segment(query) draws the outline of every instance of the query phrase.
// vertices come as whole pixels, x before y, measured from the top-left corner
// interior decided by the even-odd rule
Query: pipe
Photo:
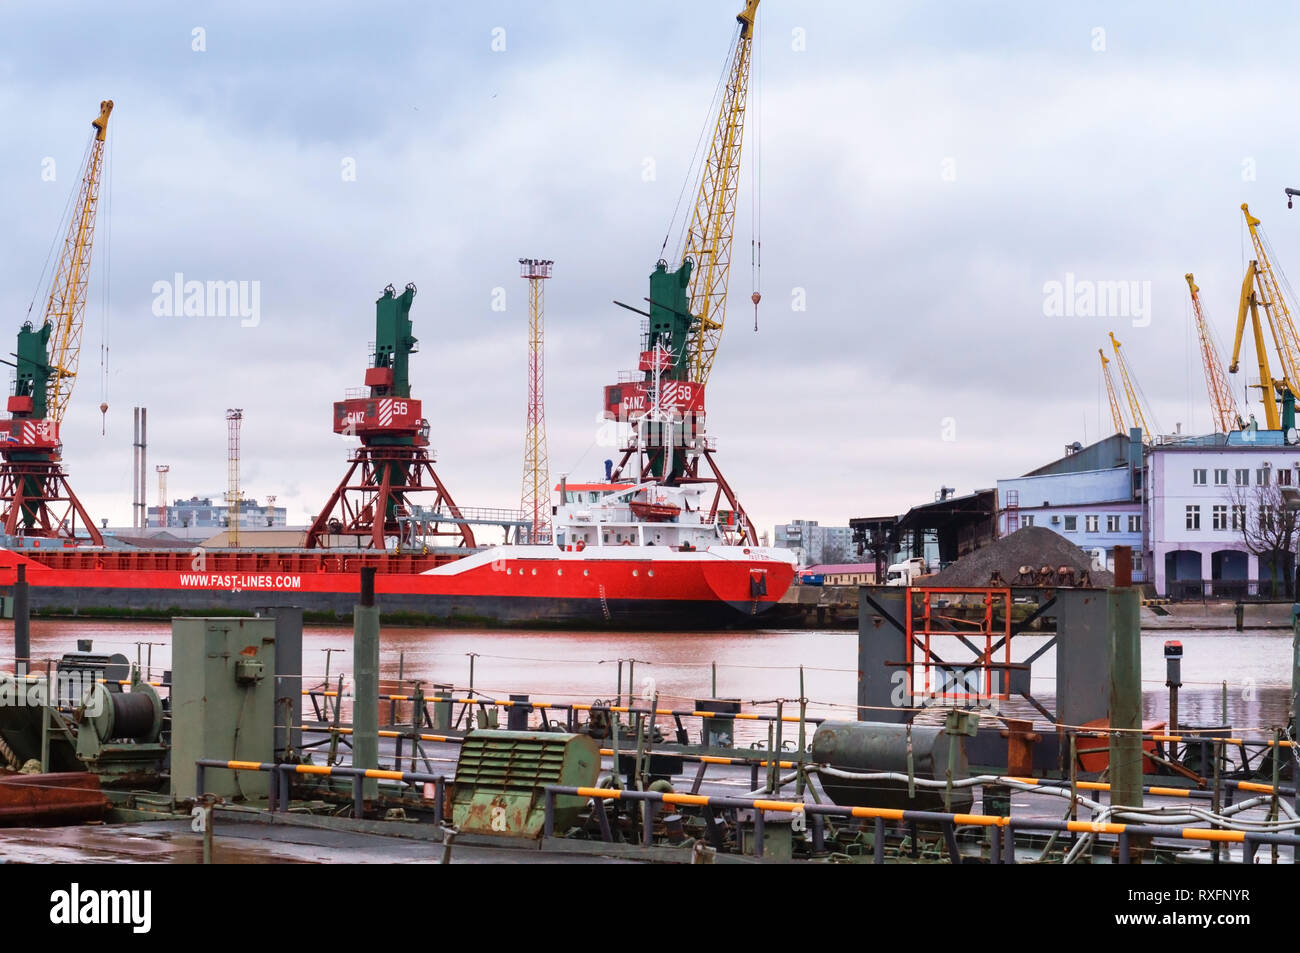
[[[378,748],[379,642],[380,638],[379,609],[375,604],[374,593],[375,567],[364,567],[361,571],[361,585],[360,604],[354,607],[354,639],[353,643],[354,689],[352,751],[352,764],[359,769],[375,769],[379,767]],[[363,792],[365,799],[374,799],[378,793],[378,780],[366,778]]]
[[[1140,808],[1143,803],[1142,778],[1143,760],[1141,732],[1142,701],[1139,602],[1137,590],[1130,588],[1113,587],[1108,592],[1110,670],[1109,726],[1112,730],[1109,739],[1109,761],[1111,773],[1111,800],[1113,804]]]
[[[14,587],[14,625],[15,673],[19,676],[25,675],[30,666],[30,619],[29,584],[26,579],[26,566],[20,563],[17,567],[17,577]]]
[[[139,529],[140,477],[140,408],[136,406],[133,410],[133,439],[132,508],[132,526]]]

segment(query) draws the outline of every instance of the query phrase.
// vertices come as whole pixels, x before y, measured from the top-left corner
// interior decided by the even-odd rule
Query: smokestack
[[[143,528],[147,527],[147,501],[148,497],[146,476],[147,468],[147,408],[140,408],[140,458],[139,481],[139,526]]]
[[[140,492],[140,408],[136,406],[133,410],[133,457],[132,490],[133,491],[131,516],[132,520],[132,526],[138,528]]]

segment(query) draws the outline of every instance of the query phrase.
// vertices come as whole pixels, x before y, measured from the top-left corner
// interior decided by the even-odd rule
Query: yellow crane
[[[691,315],[696,319],[687,340],[692,380],[705,385],[716,357],[724,324],[741,152],[749,83],[752,39],[759,0],[746,0],[744,9],[736,16],[739,25],[710,149],[702,171],[680,261],[689,258],[695,263],[688,289]],[[755,290],[754,302],[757,307],[758,294]]]
[[[1248,313],[1252,322],[1261,380],[1260,386],[1268,430],[1280,430],[1284,423],[1279,416],[1278,402],[1285,400],[1290,407],[1300,381],[1300,337],[1293,322],[1284,292],[1285,280],[1274,267],[1271,247],[1260,227],[1261,221],[1251,214],[1247,204],[1243,203],[1241,207],[1255,253],[1243,279],[1230,373],[1237,370],[1241,342]],[[1281,380],[1273,378],[1269,368],[1266,343],[1259,314],[1261,310],[1268,325],[1282,374]]]
[[[81,182],[79,196],[69,223],[63,250],[51,289],[44,322],[51,325],[50,360],[51,375],[48,388],[48,418],[56,422],[62,422],[73,387],[79,364],[86,292],[96,218],[108,119],[113,107],[113,101],[107,100],[100,103],[100,114],[92,123],[94,133]]]
[[[1259,307],[1256,286],[1258,262],[1253,260],[1249,263],[1241,288],[1237,325],[1235,333],[1232,360],[1228,369],[1230,373],[1238,373],[1240,352],[1245,323],[1248,314],[1252,325],[1260,383],[1256,386],[1260,389],[1265,417],[1265,425],[1268,430],[1280,430],[1277,388],[1270,369],[1266,344],[1259,315]]]
[[[1149,441],[1152,432],[1148,426],[1146,413],[1143,408],[1143,401],[1137,387],[1134,382],[1127,360],[1121,350],[1122,344],[1116,338],[1113,332],[1109,332],[1116,363],[1119,369],[1121,381],[1133,424],[1141,428],[1144,441]]]
[[[1213,420],[1218,432],[1225,434],[1242,427],[1241,416],[1224,370],[1220,351],[1209,324],[1205,317],[1199,295],[1199,290],[1192,273],[1186,273],[1185,278],[1189,287],[1197,329]]]
[[[1116,434],[1127,434],[1129,428],[1123,416],[1117,397],[1112,376],[1109,367],[1109,361],[1100,347],[1098,353],[1100,358],[1108,399],[1111,414]]]

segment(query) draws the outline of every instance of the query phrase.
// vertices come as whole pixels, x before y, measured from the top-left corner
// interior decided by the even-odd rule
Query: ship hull
[[[561,553],[538,547],[497,547],[421,571],[403,571],[420,564],[390,557],[302,555],[302,551],[233,553],[101,555],[99,559],[42,554],[33,560],[12,550],[0,550],[0,584],[13,583],[19,561],[25,566],[33,612],[46,615],[140,617],[236,613],[277,606],[301,606],[313,621],[347,620],[358,599],[361,564],[377,562],[376,593],[382,616],[389,621],[423,625],[461,625],[666,630],[705,630],[756,626],[793,580],[793,564],[760,551],[728,547],[690,554],[664,550],[650,555],[620,550],[604,553]]]

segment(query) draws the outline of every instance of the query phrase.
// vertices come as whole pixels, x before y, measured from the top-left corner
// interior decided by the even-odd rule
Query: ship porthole
[[[583,570],[584,576],[589,576],[589,570],[585,569]]]
[[[507,574],[511,574],[512,573],[512,569],[511,568],[507,568]]]
[[[537,573],[536,567],[531,570],[531,574],[535,576]]]
[[[562,576],[563,572],[563,570],[561,569],[557,569],[557,576]]]
[[[635,577],[639,575],[639,571],[633,568],[632,575]]]
[[[648,570],[648,576],[653,577],[654,575],[654,571],[655,570],[652,569]]]

